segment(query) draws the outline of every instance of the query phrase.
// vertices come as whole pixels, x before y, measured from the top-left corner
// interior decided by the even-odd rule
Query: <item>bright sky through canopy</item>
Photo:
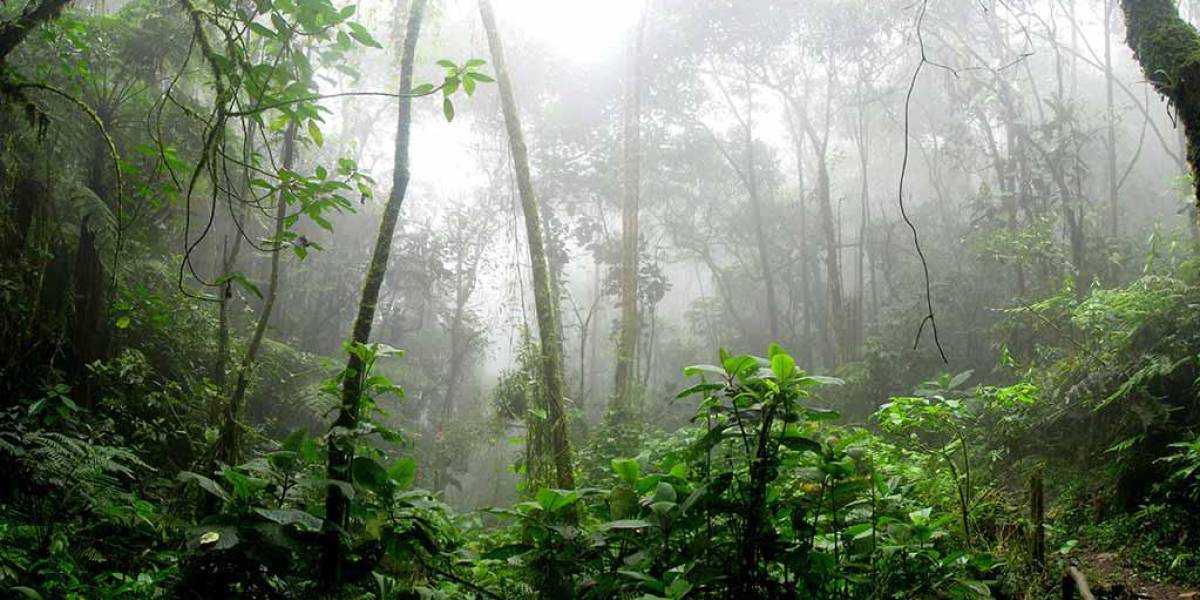
[[[597,61],[619,50],[629,28],[633,26],[639,16],[643,0],[497,0],[497,13],[502,14],[507,22],[521,28],[530,35],[542,40],[558,53],[577,61]]]

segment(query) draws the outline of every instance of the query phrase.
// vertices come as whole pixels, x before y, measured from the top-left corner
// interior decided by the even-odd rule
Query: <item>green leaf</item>
[[[707,373],[715,374],[724,377],[726,373],[724,369],[715,365],[705,364],[696,364],[684,368],[684,374],[687,376],[693,376],[698,374]]]
[[[271,15],[271,19],[273,26],[277,29],[278,36],[285,37],[290,33],[290,28],[285,18],[277,12],[273,12]]]
[[[349,22],[348,25],[350,28],[350,35],[362,45],[382,49],[382,46],[375,40],[364,26],[356,22]]]
[[[253,511],[267,520],[283,525],[294,525],[305,531],[314,532],[320,531],[322,527],[322,519],[300,510],[274,510],[261,508],[257,508]]]
[[[467,60],[463,67],[468,69],[485,65],[486,61],[484,59],[475,58]]]
[[[796,364],[794,358],[780,350],[771,357],[771,367],[772,371],[779,380],[784,380],[789,378],[796,370]]]
[[[654,502],[670,502],[674,503],[677,499],[677,494],[673,486],[669,483],[661,481],[657,485],[653,498]]]
[[[495,82],[493,78],[485,74],[471,71],[465,74],[465,77],[482,83],[488,83]]]
[[[449,97],[443,98],[443,113],[447,121],[448,122],[452,122],[454,118],[455,114],[454,106]]]
[[[679,399],[698,393],[705,393],[722,389],[725,385],[714,383],[703,383],[694,385],[678,393],[676,398]]]
[[[426,95],[432,93],[436,89],[434,85],[430,83],[423,83],[412,89],[411,94],[416,95]]]
[[[316,145],[319,147],[323,146],[323,135],[315,120],[310,120],[308,123],[307,128],[309,135]]]
[[[809,451],[820,454],[822,447],[820,443],[807,437],[799,436],[784,436],[779,439],[781,444],[791,449],[799,451]]]
[[[475,89],[476,84],[474,79],[468,77],[462,80],[462,85],[465,92],[468,96],[473,96]]]
[[[578,499],[578,493],[572,490],[567,490],[543,488],[536,493],[535,498],[538,504],[547,512],[555,512],[563,509],[575,503]]]
[[[631,485],[635,485],[640,476],[640,465],[636,459],[623,459],[615,458],[610,461],[614,471],[624,482]]]
[[[809,408],[805,409],[805,417],[811,421],[819,421],[836,420],[841,416],[838,411],[831,409]]]
[[[35,600],[43,600],[43,596],[32,588],[21,586],[14,586],[9,588],[9,590],[21,595],[23,597]]]
[[[263,37],[270,39],[274,39],[277,37],[277,33],[269,28],[257,22],[251,22],[249,26],[253,32]]]
[[[355,482],[380,495],[386,495],[393,491],[391,478],[388,472],[375,459],[361,456],[355,458],[352,465],[353,478]]]
[[[457,70],[458,66],[453,62],[447,59],[438,60],[436,64],[443,67],[448,69]]]
[[[623,519],[608,522],[601,525],[601,528],[606,529],[640,529],[653,527],[653,524],[645,520],[629,519]]]
[[[122,315],[116,319],[115,326],[119,329],[125,329],[129,327],[131,320],[128,315]]]
[[[202,475],[188,471],[182,471],[177,477],[178,481],[183,482],[194,481],[203,490],[226,502],[230,501],[230,497],[224,488],[211,479]]]
[[[389,475],[400,489],[406,488],[411,484],[415,477],[417,466],[416,459],[409,457],[405,457],[397,460],[388,470]]]

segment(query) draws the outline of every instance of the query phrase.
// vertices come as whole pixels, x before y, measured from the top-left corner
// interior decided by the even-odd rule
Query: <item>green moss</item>
[[[1148,79],[1175,107],[1188,139],[1187,159],[1194,176],[1200,174],[1200,32],[1180,17],[1174,2],[1170,0],[1122,0],[1121,4],[1126,21],[1128,43],[1133,50]],[[1200,188],[1195,198],[1200,202]],[[1200,175],[1195,180],[1200,183]]]

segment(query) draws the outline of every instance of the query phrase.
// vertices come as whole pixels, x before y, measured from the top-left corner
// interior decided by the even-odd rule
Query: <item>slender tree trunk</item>
[[[768,323],[768,336],[772,342],[780,341],[779,319],[774,290],[774,276],[770,259],[769,240],[765,230],[762,202],[758,189],[757,166],[755,158],[755,142],[753,134],[753,90],[749,77],[746,81],[747,103],[747,116],[745,121],[746,149],[746,180],[751,206],[751,213],[755,229],[756,242],[765,288]]]
[[[364,282],[351,337],[351,344],[365,344],[369,340],[378,300],[386,271],[393,238],[409,180],[409,145],[411,122],[411,98],[407,96],[411,91],[416,48],[427,0],[413,0],[410,8],[400,66],[398,117],[392,189],[382,217],[370,264]],[[340,586],[342,557],[339,530],[349,526],[349,499],[337,484],[327,487],[326,518],[333,525],[325,535],[321,566],[321,581],[326,590]],[[348,357],[338,416],[332,427],[352,430],[358,425],[364,372],[364,366],[357,354],[351,352]],[[328,479],[347,483],[351,482],[350,466],[354,456],[353,440],[340,436],[329,436]]]
[[[556,300],[552,293],[548,261],[545,252],[540,209],[532,185],[527,148],[523,136],[502,46],[490,0],[480,0],[479,7],[495,69],[524,218],[531,261],[535,305],[539,331],[544,400],[550,425],[552,460],[556,473],[556,484],[561,488],[574,488],[574,478],[569,440],[567,434],[563,377],[561,363],[561,330]]]
[[[632,371],[636,359],[639,335],[638,277],[639,259],[639,197],[641,152],[640,147],[640,108],[641,80],[640,71],[642,36],[645,14],[630,40],[628,55],[624,124],[624,184],[622,210],[622,229],[620,295],[621,319],[616,362],[615,387],[610,410],[618,419],[624,418],[630,406],[634,392]]]
[[[1109,206],[1109,234],[1115,239],[1119,232],[1118,183],[1116,149],[1116,115],[1115,111],[1111,35],[1114,0],[1104,0],[1104,23],[1103,32],[1106,105],[1106,153],[1107,191]],[[1082,213],[1078,216],[1082,222]]]
[[[258,320],[244,356],[239,366],[234,390],[225,408],[222,436],[218,458],[227,464],[235,465],[241,462],[241,419],[250,375],[267,329],[278,294],[280,263],[284,248],[280,241],[284,232],[288,204],[282,190],[276,196],[276,211],[273,230],[273,235],[276,245],[271,254],[268,284]],[[292,120],[285,133],[282,156],[282,167],[289,170],[294,167],[297,124]]]
[[[1157,91],[1172,102],[1188,139],[1187,159],[1194,177],[1194,194],[1200,187],[1200,134],[1200,35],[1194,27],[1181,18],[1174,0],[1120,0],[1126,23],[1127,41],[1146,75]],[[1196,194],[1196,200],[1200,202],[1200,194]]]
[[[813,326],[812,269],[808,254],[808,237],[807,208],[805,200],[806,184],[804,165],[803,136],[798,121],[804,120],[798,112],[802,110],[796,100],[781,91],[784,100],[788,129],[793,145],[796,163],[797,183],[797,205],[799,224],[798,240],[799,244],[799,257],[801,272],[801,301],[804,308],[804,324],[803,365],[809,369],[814,369],[813,340]]]

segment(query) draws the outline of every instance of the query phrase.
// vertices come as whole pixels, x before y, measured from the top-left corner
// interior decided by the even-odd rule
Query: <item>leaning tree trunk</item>
[[[611,412],[621,419],[632,404],[634,372],[639,334],[638,279],[640,165],[641,158],[640,141],[640,95],[641,89],[640,66],[642,24],[631,38],[629,53],[624,122],[624,135],[625,139],[624,190],[622,208],[622,229],[620,295],[621,318],[616,362],[615,385]]]
[[[1193,174],[1193,193],[1200,191],[1200,99],[1200,33],[1180,16],[1176,3],[1172,0],[1119,0],[1126,21],[1127,41],[1146,75],[1157,91],[1169,100],[1174,107],[1188,140],[1187,159]],[[1200,203],[1200,193],[1195,193],[1195,200]]]
[[[369,339],[376,308],[387,267],[393,237],[409,180],[409,146],[411,119],[411,97],[414,58],[423,15],[428,0],[412,0],[401,57],[398,108],[398,125],[395,143],[393,186],[383,214],[373,252],[364,283],[351,338],[352,344],[365,344]],[[342,556],[339,531],[349,526],[350,501],[338,484],[327,487],[326,518],[333,525],[325,535],[320,569],[322,584],[327,590],[340,585]],[[358,425],[364,364],[357,354],[351,352],[348,357],[338,416],[332,427],[352,430]],[[351,465],[354,454],[353,441],[340,436],[330,436],[328,451],[328,478],[336,482],[351,483]]]
[[[249,381],[249,377],[269,323],[278,293],[280,261],[283,250],[281,240],[284,232],[287,204],[283,189],[277,195],[273,237],[277,246],[272,253],[268,285],[256,326],[238,370],[234,391],[225,407],[221,441],[218,445],[218,459],[228,464],[239,464],[241,457],[240,425],[239,420],[242,413]],[[286,129],[282,157],[282,167],[288,171],[294,166],[297,125],[293,120]]]
[[[532,266],[535,307],[538,323],[540,341],[544,400],[547,416],[550,421],[550,444],[558,488],[574,488],[571,453],[567,432],[563,378],[561,364],[561,330],[555,296],[551,292],[549,267],[544,248],[544,241],[538,203],[532,186],[527,147],[524,140],[499,34],[490,0],[480,0],[479,7],[494,65],[501,97],[501,102],[517,179],[517,184],[523,212]]]

